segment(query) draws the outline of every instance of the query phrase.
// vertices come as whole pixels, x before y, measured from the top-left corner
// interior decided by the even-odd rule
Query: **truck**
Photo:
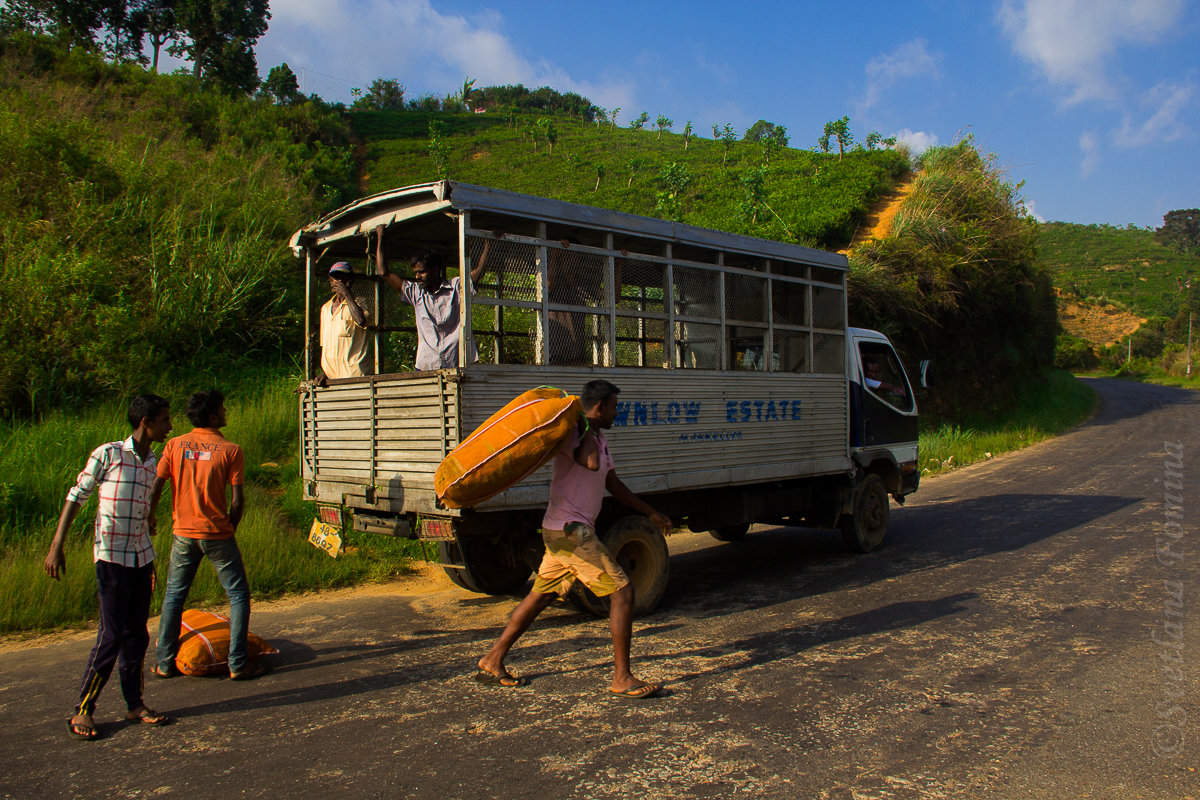
[[[494,594],[515,592],[527,583],[543,552],[539,529],[549,492],[549,466],[475,507],[455,510],[439,503],[433,477],[441,459],[493,412],[528,388],[549,385],[577,395],[587,381],[603,377],[621,389],[609,446],[623,482],[682,527],[728,542],[741,540],[755,523],[837,529],[854,552],[878,549],[889,527],[890,498],[899,504],[919,487],[917,417],[914,388],[886,335],[847,325],[846,256],[822,250],[444,179],[386,191],[356,201],[298,229],[289,242],[307,274],[305,376],[299,388],[300,460],[305,499],[316,501],[319,519],[356,530],[436,542],[440,563],[454,584],[471,591]],[[441,252],[449,274],[462,275],[458,365],[431,371],[412,370],[415,336],[411,308],[374,274],[372,257],[381,225],[385,258],[396,265],[420,251]],[[356,294],[369,311],[370,375],[340,380],[326,379],[317,372],[319,290],[330,263],[343,260],[356,264]],[[596,531],[632,579],[639,615],[651,612],[662,598],[670,573],[664,532],[606,497]],[[579,606],[601,613],[605,605],[583,588],[571,595]],[[482,264],[484,273],[472,284],[471,271]]]

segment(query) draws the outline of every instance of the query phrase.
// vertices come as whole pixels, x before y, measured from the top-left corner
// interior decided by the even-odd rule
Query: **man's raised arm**
[[[400,292],[406,279],[388,269],[383,252],[383,234],[385,226],[381,224],[375,227],[376,242],[375,265],[376,275],[396,291]]]

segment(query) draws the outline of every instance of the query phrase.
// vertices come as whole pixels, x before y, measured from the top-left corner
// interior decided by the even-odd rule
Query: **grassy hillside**
[[[166,378],[187,378],[278,361],[294,348],[303,311],[302,280],[285,242],[290,232],[322,209],[345,200],[355,180],[347,127],[337,116],[313,104],[282,108],[203,92],[189,77],[153,75],[137,66],[113,66],[78,50],[67,54],[40,40],[23,37],[0,44],[0,231],[0,306],[22,312],[0,315],[0,337],[6,356],[0,363],[0,415],[34,415],[57,406],[78,407],[110,394],[125,395]]]
[[[366,188],[371,192],[448,176],[452,179],[740,233],[830,248],[845,245],[866,217],[872,202],[890,189],[909,168],[907,157],[893,150],[853,152],[844,157],[788,148],[768,155],[757,142],[733,142],[726,156],[724,143],[703,138],[675,133],[617,128],[566,117],[551,118],[525,114],[437,114],[406,112],[354,112],[350,116],[355,129],[367,145],[365,160]],[[444,173],[431,153],[430,123],[442,126]],[[551,148],[542,119],[553,125],[556,141]]]
[[[1184,254],[1155,242],[1153,231],[1144,229],[1052,222],[1039,225],[1037,246],[1039,264],[1050,273],[1056,287],[1068,294],[1100,303],[1115,303],[1142,317],[1174,317],[1186,297],[1177,287],[1177,279],[1192,277],[1194,286],[1200,279],[1200,256]]]

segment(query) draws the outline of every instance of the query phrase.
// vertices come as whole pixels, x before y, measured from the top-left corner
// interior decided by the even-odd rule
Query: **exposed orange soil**
[[[838,251],[842,255],[847,255],[855,248],[865,242],[875,239],[881,239],[889,233],[893,221],[902,203],[911,191],[912,187],[912,179],[911,174],[905,181],[877,202],[868,217],[867,221],[856,233],[849,247]]]
[[[1135,332],[1147,320],[1108,304],[1097,304],[1068,298],[1060,295],[1058,301],[1058,315],[1063,328],[1068,332],[1097,346],[1108,346]]]

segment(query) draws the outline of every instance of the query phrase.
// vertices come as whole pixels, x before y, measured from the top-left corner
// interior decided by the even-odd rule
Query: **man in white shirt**
[[[411,260],[413,278],[405,278],[389,270],[383,253],[383,225],[376,227],[376,274],[400,295],[403,300],[414,307],[418,340],[415,367],[418,371],[443,369],[457,367],[460,336],[461,296],[463,281],[461,276],[447,281],[440,254],[428,249]],[[472,290],[485,271],[487,248],[470,273]],[[466,361],[476,361],[477,353],[472,351]]]

